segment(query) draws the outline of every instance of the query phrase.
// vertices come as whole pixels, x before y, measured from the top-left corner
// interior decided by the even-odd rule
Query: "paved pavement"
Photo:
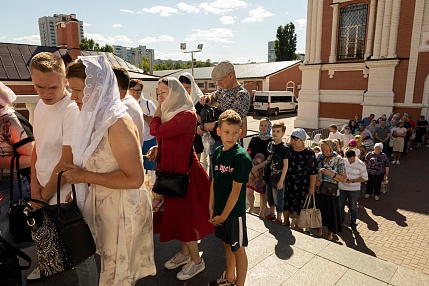
[[[376,285],[429,285],[429,208],[427,202],[428,178],[424,176],[429,156],[429,148],[412,151],[403,157],[400,165],[391,166],[390,185],[390,192],[382,195],[380,201],[376,202],[373,198],[367,200],[363,198],[363,191],[360,200],[358,234],[354,234],[346,228],[331,242],[298,232],[251,215],[247,216],[249,243],[247,250],[249,265],[246,285]],[[137,285],[205,285],[221,274],[225,266],[221,243],[211,234],[200,242],[200,249],[207,266],[206,270],[189,281],[181,282],[174,277],[179,270],[165,270],[162,264],[179,250],[179,242],[160,243],[157,235],[155,235],[155,247],[157,270],[157,276],[140,279]],[[78,285],[74,270],[32,285]],[[11,240],[7,228],[7,203],[1,203],[0,230],[5,238]],[[33,262],[31,269],[22,272],[24,278],[36,264],[35,248],[28,244],[20,244],[19,247],[32,256]],[[285,115],[284,121],[288,127],[287,135],[293,130],[293,115]],[[249,130],[257,130],[258,117],[249,117]],[[0,188],[6,202],[8,196],[4,186]]]

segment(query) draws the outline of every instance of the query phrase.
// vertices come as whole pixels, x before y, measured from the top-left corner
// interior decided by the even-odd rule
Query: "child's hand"
[[[221,226],[222,224],[225,220],[226,219],[224,219],[220,216],[216,216],[214,217],[209,221],[215,226]]]
[[[258,171],[259,169],[255,166],[253,166],[251,170],[251,171],[256,177],[258,175]]]

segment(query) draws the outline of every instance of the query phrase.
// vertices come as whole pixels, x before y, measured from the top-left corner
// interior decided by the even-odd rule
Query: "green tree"
[[[295,51],[296,51],[297,37],[295,31],[295,25],[291,22],[283,26],[279,26],[277,29],[276,39],[274,45],[275,54],[276,58],[276,61],[284,61],[295,60],[297,57]]]
[[[95,45],[95,41],[93,39],[84,37],[82,39],[80,43],[80,49],[83,50],[94,50]]]
[[[147,57],[143,57],[142,62],[142,68],[144,71],[145,72],[149,72],[149,61]]]
[[[103,45],[105,46],[100,47],[99,43],[95,42],[93,39],[84,37],[81,41],[80,44],[80,49],[83,50],[94,51],[113,52],[113,47],[107,44]]]
[[[100,48],[100,51],[107,52],[112,52],[113,54],[113,46],[106,44]]]

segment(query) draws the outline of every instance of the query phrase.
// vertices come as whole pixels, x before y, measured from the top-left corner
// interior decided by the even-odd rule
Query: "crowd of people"
[[[17,95],[0,82],[0,111],[4,142],[0,144],[3,151],[0,162],[3,167],[9,166],[13,151],[22,155],[21,168],[31,168],[30,192],[33,199],[56,205],[56,175],[63,170],[64,182],[61,188],[61,203],[76,200],[92,233],[102,263],[99,274],[93,255],[74,267],[81,285],[134,285],[140,278],[156,275],[153,233],[159,233],[160,242],[175,240],[182,242],[180,248],[164,265],[166,269],[180,269],[176,276],[180,281],[190,279],[205,269],[205,262],[199,251],[198,242],[212,232],[223,242],[227,267],[219,279],[211,281],[208,285],[244,285],[247,271],[247,258],[245,248],[248,244],[245,211],[256,212],[254,192],[260,195],[259,217],[301,231],[297,223],[307,195],[314,195],[322,217],[322,227],[317,229],[316,236],[323,237],[323,227],[327,227],[327,239],[331,240],[348,223],[352,231],[357,231],[358,200],[362,183],[366,182],[366,199],[373,195],[379,201],[382,181],[388,178],[390,164],[400,164],[401,154],[411,150],[410,142],[414,140],[417,149],[423,146],[428,123],[422,115],[416,125],[406,113],[400,120],[398,115],[382,116],[376,120],[373,114],[361,120],[358,114],[338,131],[337,125],[331,125],[329,137],[315,136],[313,146],[305,146],[309,136],[303,128],[293,129],[288,143],[283,142],[286,127],[282,121],[273,123],[266,116],[260,120],[259,131],[245,148],[243,140],[247,134],[246,116],[250,106],[250,94],[237,80],[233,64],[224,60],[212,69],[212,79],[217,82],[218,90],[211,94],[203,94],[190,73],[182,73],[179,78],[163,77],[157,83],[157,105],[143,96],[143,81],[131,78],[125,69],[111,66],[104,56],[83,56],[66,66],[61,58],[51,53],[42,52],[33,57],[30,67],[33,84],[40,98],[34,113],[34,136],[27,133],[11,106]],[[187,174],[189,178],[186,195],[181,197],[164,196],[155,220],[153,210],[154,196],[144,183],[148,176],[155,177],[157,172]],[[44,279],[37,266],[26,279],[31,280]],[[204,153],[210,158],[210,171],[206,171],[202,164]],[[328,183],[335,192],[327,194],[321,191]],[[345,222],[345,205],[350,209],[350,223]],[[70,196],[71,183],[77,188],[76,198]],[[388,158],[391,153],[394,159],[391,163]],[[41,207],[32,202],[34,208]]]
[[[249,94],[236,79],[234,67],[229,61],[220,62],[213,70],[212,77],[218,83],[219,89],[211,95],[203,95],[190,73],[184,73],[179,78],[165,77],[160,79],[157,88],[157,106],[143,95],[143,81],[130,78],[128,72],[120,67],[112,67],[104,56],[82,56],[67,65],[56,54],[42,52],[32,57],[30,71],[35,89],[40,99],[34,111],[34,136],[24,130],[26,118],[18,119],[12,105],[17,96],[6,85],[0,83],[0,103],[3,135],[1,163],[3,168],[9,167],[13,153],[21,154],[20,167],[31,168],[30,191],[32,199],[54,205],[57,201],[57,175],[62,172],[60,203],[76,201],[91,231],[102,264],[98,272],[94,254],[74,267],[80,285],[134,285],[139,279],[156,274],[153,234],[158,233],[161,242],[175,240],[181,241],[181,249],[164,264],[166,269],[181,268],[175,277],[180,280],[188,280],[205,269],[205,262],[198,249],[198,242],[212,232],[223,241],[227,268],[220,278],[214,280],[208,285],[244,285],[247,271],[247,259],[245,249],[247,245],[246,212],[246,187],[252,165],[250,157],[242,146],[247,130],[246,116],[250,106]],[[153,211],[154,195],[143,181],[156,176],[155,171],[189,175],[189,183],[186,187],[186,195],[180,197],[164,196],[156,220]],[[215,138],[207,150],[211,159],[210,177],[199,161],[203,149],[201,136],[210,133]],[[27,278],[29,282],[47,278],[37,266]],[[203,111],[215,107],[218,113],[214,120],[208,120]],[[71,196],[71,184],[75,185],[76,197]],[[35,202],[30,202],[33,209],[43,207]]]

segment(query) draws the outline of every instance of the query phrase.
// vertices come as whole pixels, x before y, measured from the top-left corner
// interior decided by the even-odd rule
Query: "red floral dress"
[[[207,174],[199,162],[195,153],[193,151],[192,164],[189,174],[190,178],[187,195],[183,198],[165,197],[164,208],[161,220],[154,220],[154,228],[156,233],[160,233],[160,241],[163,242],[176,239],[182,242],[186,242],[199,240],[203,238],[214,231],[214,227],[208,222],[209,218],[209,210],[210,182]],[[156,137],[159,146],[162,139],[161,148],[158,152],[161,152],[161,162],[157,166],[157,170],[165,172],[186,173],[188,169],[191,149],[193,145],[197,119],[194,111],[184,111],[177,114],[169,121],[162,123],[160,117],[153,117],[150,123],[150,134]]]

